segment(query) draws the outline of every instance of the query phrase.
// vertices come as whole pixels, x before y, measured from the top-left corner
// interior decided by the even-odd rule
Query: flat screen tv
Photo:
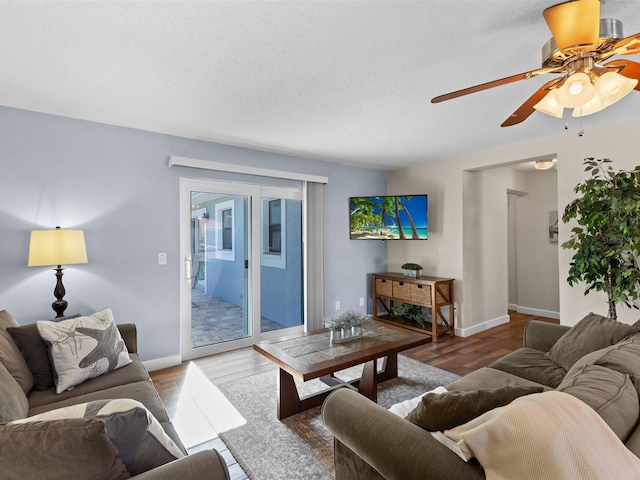
[[[351,197],[349,200],[350,206],[350,238],[356,240],[426,240],[428,236],[428,197],[425,193],[421,195],[384,196]]]

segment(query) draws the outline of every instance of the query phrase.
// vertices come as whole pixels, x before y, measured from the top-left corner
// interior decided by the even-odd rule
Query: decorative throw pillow
[[[55,385],[51,364],[46,343],[41,338],[35,323],[16,327],[6,328],[19,348],[33,377],[35,390],[45,390]]]
[[[595,410],[623,442],[625,441],[635,426],[640,413],[639,398],[634,384],[630,379],[629,375],[598,365],[585,365],[580,368],[572,371],[571,375],[568,374],[556,390],[569,394],[581,400]]]
[[[570,369],[574,363],[588,353],[610,346],[630,335],[638,333],[638,329],[632,325],[623,324],[609,318],[590,313],[581,320],[564,334],[554,345],[548,353],[548,357],[566,370]]]
[[[8,422],[26,417],[29,409],[28,401],[24,391],[2,363],[0,363],[0,423]]]
[[[118,457],[122,460],[130,474],[137,475],[184,456],[180,449],[166,434],[158,421],[141,403],[131,399],[114,399],[112,400],[99,400],[58,409],[47,412],[14,422],[14,424],[78,418],[96,418],[105,421],[108,435],[118,452]]]
[[[57,394],[70,389],[88,379],[93,378],[129,364],[131,361],[125,344],[115,324],[112,313],[108,307],[88,317],[79,317],[58,322],[48,321],[38,321],[36,324],[41,337],[50,347],[50,354],[55,375]]]
[[[7,480],[40,479],[51,478],[119,480],[131,477],[117,455],[117,451],[106,432],[105,421],[94,418],[51,421],[40,421],[21,424],[9,423],[0,426],[0,460],[1,470],[0,477]]]
[[[598,365],[630,376],[633,382],[640,380],[640,334],[636,334],[625,339],[611,346],[589,353],[577,361],[569,371],[565,378],[572,378],[578,370],[582,370],[585,365]],[[640,397],[640,390],[636,384],[638,394]]]
[[[19,383],[25,394],[26,394],[33,388],[34,382],[33,376],[19,348],[6,328],[17,327],[18,325],[14,319],[5,309],[0,312],[0,362],[2,362],[14,379]]]
[[[506,405],[515,399],[522,396],[536,393],[540,393],[545,389],[541,386],[505,386],[505,387],[481,389],[473,391],[450,391],[440,394],[427,393],[415,409],[408,414],[405,419],[429,431],[444,431],[465,423],[492,409]]]

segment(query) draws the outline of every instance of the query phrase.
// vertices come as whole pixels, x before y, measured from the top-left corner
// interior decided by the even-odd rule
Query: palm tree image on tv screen
[[[372,239],[381,240],[426,240],[428,236],[428,200],[427,195],[407,195],[403,196],[384,196],[350,197],[350,238],[358,240],[368,240]]]

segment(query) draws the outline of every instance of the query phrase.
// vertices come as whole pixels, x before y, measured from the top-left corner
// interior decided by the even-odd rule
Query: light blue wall
[[[357,306],[359,297],[369,298],[369,273],[386,269],[386,247],[383,242],[358,242],[348,240],[348,196],[386,193],[386,172],[298,158],[101,124],[0,107],[0,309],[7,309],[21,324],[52,317],[54,275],[48,267],[26,267],[30,230],[53,227],[80,228],[85,231],[89,264],[66,267],[64,279],[69,305],[67,313],[90,313],[107,306],[112,309],[117,322],[134,322],[138,325],[139,347],[143,361],[179,354],[179,180],[180,176],[240,180],[247,177],[180,167],[167,168],[168,157],[173,155],[326,176],[330,179],[325,191],[325,309],[328,314],[335,314],[334,301],[341,300],[343,309]],[[158,252],[168,252],[168,265],[158,266]]]

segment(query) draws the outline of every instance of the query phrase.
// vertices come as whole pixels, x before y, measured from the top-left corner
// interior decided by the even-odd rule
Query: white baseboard
[[[467,337],[481,332],[500,325],[508,323],[510,319],[509,315],[506,315],[499,317],[462,329],[456,328],[455,331],[456,336]]]
[[[178,355],[173,355],[145,361],[142,363],[149,372],[162,369],[179,365],[182,363],[181,355],[177,354]]]
[[[508,305],[508,309],[510,310],[517,311],[518,307],[518,305],[516,304],[509,303]]]
[[[519,313],[544,317],[551,318],[559,320],[560,318],[560,313],[558,312],[550,311],[519,306],[515,306],[518,308],[514,309]]]

